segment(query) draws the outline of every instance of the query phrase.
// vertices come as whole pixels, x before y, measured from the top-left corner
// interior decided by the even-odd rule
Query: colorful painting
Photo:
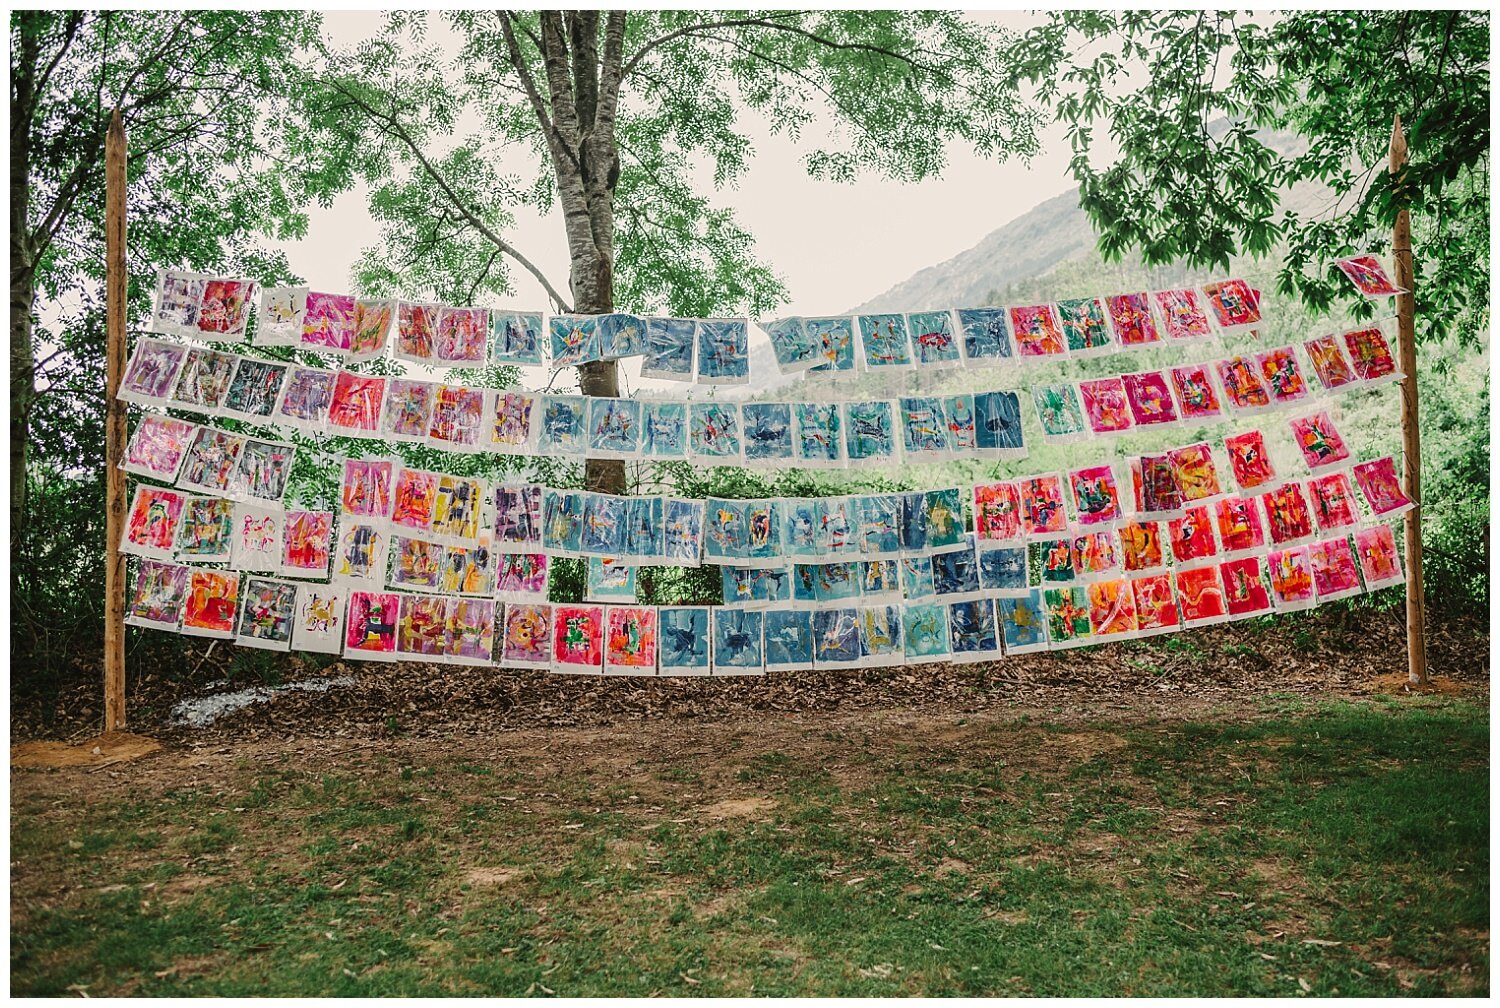
[[[1096,434],[1116,433],[1130,428],[1132,424],[1130,407],[1127,401],[1123,378],[1117,377],[1107,377],[1102,379],[1080,381],[1079,385],[1082,407],[1089,429]]]
[[[710,670],[710,610],[706,607],[680,607],[663,607],[658,610],[659,638],[659,668],[662,675],[708,675]]]
[[[895,452],[894,416],[891,401],[877,400],[862,402],[848,402],[843,404],[843,425],[846,438],[847,457],[851,462],[872,459],[890,460]]]
[[[512,311],[493,311],[489,314],[492,337],[492,358],[495,363],[531,366],[542,366],[544,361],[542,314]]]
[[[856,361],[854,345],[854,324],[850,317],[833,317],[829,318],[810,318],[806,320],[809,336],[815,341],[821,362],[813,371],[851,371],[855,369]]]
[[[436,501],[439,474],[412,469],[402,468],[397,476],[392,496],[393,506],[390,517],[392,524],[401,528],[428,532],[432,527],[432,513]]]
[[[429,531],[434,538],[463,545],[476,542],[478,538],[480,516],[485,492],[480,480],[440,473],[436,485]],[[398,493],[398,516],[401,501]]]
[[[1059,473],[1024,477],[1019,483],[1021,508],[1022,530],[1028,538],[1037,539],[1054,536],[1066,530],[1067,520],[1063,500],[1063,480]]]
[[[299,345],[304,326],[307,300],[309,289],[305,287],[276,286],[262,288],[259,302],[254,342],[258,345]]]
[[[1206,338],[1212,335],[1210,321],[1198,292],[1190,288],[1154,292],[1153,297],[1161,317],[1166,336],[1173,340]]]
[[[640,454],[642,403],[629,399],[597,397],[589,399],[587,405],[588,412],[587,431],[589,457],[621,459],[634,459]]]
[[[1059,317],[1053,305],[1009,307],[1009,320],[1018,355],[1022,357],[1044,356],[1065,353],[1066,345]]]
[[[1006,310],[1002,308],[959,309],[958,315],[963,337],[962,345],[964,359],[971,362],[990,363],[1009,358],[1013,355]]]
[[[283,531],[284,546],[281,561],[281,572],[284,576],[327,578],[329,574],[333,533],[333,515],[331,511],[289,510],[286,515]]]
[[[1303,346],[1324,389],[1331,391],[1359,381],[1349,360],[1335,336],[1324,336],[1305,341]]]
[[[148,413],[142,414],[127,446],[120,468],[126,472],[150,477],[167,482],[175,481],[198,425],[184,420]]]
[[[544,603],[526,604],[509,603],[505,606],[500,661],[502,665],[535,668],[549,668],[552,662],[552,625],[553,607]]]
[[[913,361],[910,338],[905,317],[899,314],[857,315],[856,321],[860,336],[864,363],[867,368],[898,367],[910,366]]]
[[[386,520],[391,515],[393,482],[397,463],[387,459],[347,459],[343,461],[340,498],[341,514],[357,518]]]
[[[373,525],[365,522],[342,524],[334,572],[335,578],[340,581],[364,581],[378,584],[384,582],[388,557],[388,542],[385,533]]]
[[[1346,444],[1335,428],[1328,412],[1324,410],[1301,417],[1293,418],[1288,421],[1292,435],[1309,468],[1314,470],[1342,462],[1350,458],[1350,453]]]
[[[1399,377],[1395,361],[1382,329],[1377,325],[1368,328],[1346,332],[1342,336],[1355,372],[1363,382],[1385,382]]]
[[[171,404],[210,414],[215,413],[224,403],[239,357],[234,354],[201,347],[188,347],[171,392]]]
[[[1355,550],[1366,590],[1373,591],[1383,587],[1404,583],[1405,577],[1392,526],[1386,524],[1377,524],[1355,529],[1354,534]]]
[[[1313,521],[1310,509],[1300,484],[1294,482],[1282,485],[1261,495],[1260,499],[1267,518],[1267,526],[1272,543],[1277,546],[1286,546],[1306,541],[1313,536]]]
[[[1180,614],[1185,625],[1189,627],[1207,625],[1223,622],[1228,616],[1224,590],[1217,566],[1211,564],[1189,569],[1180,569],[1175,572],[1175,582]]]
[[[326,425],[337,373],[330,370],[293,365],[289,367],[279,400],[272,415],[274,422],[281,425],[320,433]]]
[[[207,496],[189,496],[185,500],[176,546],[177,559],[189,559],[201,562],[224,562],[230,560],[234,536],[234,502],[222,498]]]
[[[1261,431],[1252,430],[1242,433],[1226,436],[1225,444],[1229,459],[1231,472],[1238,488],[1243,492],[1265,487],[1276,480],[1276,472]]]
[[[429,658],[443,658],[446,645],[446,623],[448,599],[436,595],[408,594],[402,599],[397,627],[397,653],[404,657]]]
[[[1171,368],[1169,372],[1181,417],[1188,421],[1216,418],[1222,416],[1223,410],[1220,396],[1216,388],[1211,368],[1205,364],[1194,364]]]
[[[308,292],[300,345],[306,348],[323,351],[332,351],[341,355],[353,345],[355,298],[351,295],[316,292]]]
[[[387,382],[384,402],[381,414],[381,434],[390,440],[406,442],[425,442],[432,426],[434,403],[438,386],[434,383],[413,379],[391,377]]]
[[[1066,536],[1041,541],[1039,551],[1041,559],[1041,580],[1047,584],[1072,583],[1078,579],[1070,537]]]
[[[230,564],[233,569],[275,574],[279,572],[283,554],[285,512],[278,507],[244,502],[233,505],[233,528],[230,553]]]
[[[1254,413],[1268,408],[1271,404],[1269,388],[1261,374],[1258,362],[1251,356],[1236,356],[1215,362],[1216,373],[1225,394],[1225,399],[1231,410],[1241,413]]]
[[[1135,347],[1153,344],[1161,341],[1162,337],[1151,308],[1149,294],[1143,292],[1106,297],[1105,303],[1116,339],[1122,347]]]
[[[1104,353],[1114,349],[1103,301],[1099,298],[1081,298],[1077,299],[1061,299],[1055,304],[1062,327],[1069,353],[1086,355]]]
[[[851,667],[858,663],[862,655],[859,638],[859,625],[858,610],[851,608],[818,609],[813,615],[814,653],[815,666]]]
[[[436,319],[440,306],[436,304],[425,304],[400,301],[397,306],[397,325],[394,355],[397,359],[420,363],[428,363],[433,360],[436,323]]]
[[[988,598],[981,598],[948,603],[947,608],[948,628],[953,660],[960,663],[995,659],[1000,656],[1000,641],[993,600]]]
[[[1316,597],[1319,604],[1356,595],[1363,591],[1356,558],[1347,536],[1315,541],[1308,547]]]
[[[697,383],[718,385],[747,383],[749,378],[748,325],[744,320],[731,319],[727,320],[699,320],[697,328],[696,352]]]
[[[346,371],[339,371],[334,383],[328,417],[329,433],[353,436],[370,436],[379,431],[386,377],[361,375]]]
[[[196,330],[198,314],[207,277],[200,274],[175,270],[159,271],[157,289],[151,321],[153,330],[162,333],[186,335]]]
[[[796,459],[807,465],[817,467],[840,466],[845,464],[845,458],[841,416],[839,406],[835,404],[795,403],[792,408],[794,423],[794,446]]]
[[[480,543],[470,546],[446,546],[444,553],[438,591],[444,594],[489,597],[495,594],[495,569],[489,533],[481,533]]]
[[[224,415],[252,421],[270,419],[280,401],[284,384],[289,370],[289,365],[264,361],[248,357],[239,357],[221,409]]]
[[[200,568],[191,568],[189,574],[187,593],[182,612],[181,634],[229,639],[234,637],[240,579],[240,574]]]
[[[1018,486],[1013,481],[974,485],[972,498],[975,535],[981,541],[1015,541],[1021,539],[1023,532],[1021,518],[1021,500]]]
[[[439,384],[436,389],[431,422],[428,432],[428,442],[435,447],[455,451],[475,451],[481,447],[481,439],[485,418],[485,389],[463,385]]]
[[[1225,605],[1230,618],[1237,619],[1270,612],[1272,608],[1272,599],[1262,576],[1261,559],[1258,555],[1240,558],[1219,564],[1219,572],[1224,591]]]
[[[1194,444],[1173,449],[1168,452],[1176,482],[1185,503],[1207,500],[1222,494],[1223,490],[1218,478],[1211,447],[1207,442]]]
[[[188,348],[180,344],[148,338],[139,341],[128,363],[117,392],[117,398],[140,405],[149,406],[164,404],[168,400],[187,355]]]
[[[1122,375],[1126,397],[1134,423],[1138,426],[1150,426],[1177,422],[1178,417],[1169,382],[1164,373],[1159,370]]]
[[[1071,491],[1078,523],[1084,526],[1112,524],[1123,516],[1118,486],[1111,465],[1098,465],[1069,471],[1069,486]]]
[[[178,627],[186,599],[189,573],[189,567],[142,558],[136,566],[136,576],[126,600],[124,620],[125,624],[174,630]]]
[[[1214,535],[1213,521],[1207,506],[1188,507],[1181,517],[1170,519],[1167,523],[1169,541],[1175,562],[1180,565],[1215,556],[1219,550]]]
[[[488,310],[483,308],[442,306],[438,311],[434,339],[434,357],[437,363],[452,366],[480,366],[487,362]]]
[[[346,359],[352,361],[358,361],[380,357],[384,354],[395,312],[395,301],[387,299],[357,299],[354,307],[352,336]]]
[[[603,606],[569,605],[556,605],[553,614],[552,670],[556,672],[569,673],[599,674],[603,671],[604,611]]]
[[[146,485],[138,485],[126,517],[125,528],[119,548],[121,553],[162,560],[172,560],[179,526],[186,502],[186,495],[173,490]]]
[[[711,644],[713,674],[761,674],[764,670],[763,641],[763,613],[731,608],[714,608],[712,612],[713,634]]]
[[[1202,289],[1204,293],[1215,324],[1221,333],[1228,334],[1252,329],[1261,322],[1262,316],[1259,308],[1260,292],[1252,288],[1242,279],[1229,279],[1204,285]]]
[[[249,498],[278,503],[284,498],[294,459],[295,448],[289,444],[247,438],[240,453],[229,486],[229,495],[239,499]]]
[[[1051,440],[1063,442],[1077,440],[1085,436],[1088,430],[1077,386],[1069,383],[1033,387],[1032,393],[1034,405],[1045,437]]]
[[[1118,525],[1116,529],[1121,549],[1121,564],[1126,573],[1143,574],[1163,569],[1165,563],[1160,521],[1132,520]]]
[[[1047,633],[1053,647],[1069,647],[1092,642],[1092,626],[1090,622],[1087,592],[1083,586],[1046,588],[1043,595],[1047,621]]]
[[[997,599],[998,621],[1003,638],[1004,650],[1007,655],[1015,655],[1044,650],[1048,648],[1047,618],[1042,589],[1032,589],[1023,596]]]
[[[255,286],[253,281],[240,279],[210,278],[205,281],[194,334],[208,340],[226,342],[238,341],[244,337],[249,314],[250,302]]]
[[[1091,633],[1096,640],[1111,637],[1134,636],[1138,628],[1133,590],[1129,579],[1120,579],[1092,583],[1086,587]]]
[[[344,658],[372,658],[383,661],[396,661],[396,620],[401,613],[401,595],[380,591],[350,591],[350,612],[345,622],[344,645]]]
[[[489,666],[493,663],[497,610],[496,602],[486,599],[459,598],[447,600],[444,641],[444,654],[447,662],[459,664]]]
[[[908,329],[918,364],[925,366],[945,366],[960,363],[960,351],[954,329],[952,312],[946,311],[931,311],[911,314],[907,316]]]
[[[655,675],[657,668],[657,609],[649,606],[610,606],[607,611],[606,622],[604,670],[606,674]]]
[[[1241,497],[1223,497],[1214,502],[1213,511],[1216,531],[1224,555],[1231,558],[1261,552],[1265,544],[1265,532],[1259,510],[1252,499]]]
[[[1328,532],[1348,528],[1358,524],[1360,520],[1353,487],[1347,472],[1337,471],[1317,476],[1306,481],[1307,490],[1314,518],[1320,532]]]
[[[269,650],[290,651],[296,617],[298,588],[295,584],[255,577],[244,577],[241,583],[239,593],[240,612],[236,644]]]
[[[1309,394],[1309,388],[1303,376],[1294,348],[1289,345],[1257,354],[1256,359],[1272,400],[1275,404],[1285,404],[1305,399]]]
[[[1185,503],[1182,491],[1177,480],[1177,472],[1170,452],[1164,454],[1141,455],[1132,466],[1132,480],[1137,514],[1148,517],[1174,517],[1180,513]]]
[[[1380,259],[1371,253],[1336,259],[1335,264],[1354,285],[1360,294],[1371,299],[1386,298],[1402,293],[1405,289],[1396,285],[1389,275]]]
[[[541,542],[542,496],[542,487],[534,484],[507,484],[496,485],[494,495],[494,532],[497,543],[533,545]]]
[[[811,670],[813,664],[812,613],[804,609],[773,609],[765,612],[763,626],[765,667],[767,671]]]
[[[1267,559],[1267,573],[1274,605],[1278,611],[1290,611],[1308,608],[1316,604],[1309,546],[1303,545],[1271,552]]]
[[[907,604],[901,608],[901,620],[904,657],[908,663],[922,663],[948,660],[952,652],[951,641],[948,630],[947,607],[939,603]]]
[[[1383,458],[1353,465],[1353,474],[1362,494],[1373,515],[1378,518],[1393,517],[1413,508],[1415,504],[1405,493],[1391,457]]]
[[[1074,568],[1080,580],[1096,580],[1104,575],[1118,571],[1120,567],[1120,551],[1117,545],[1117,538],[1113,530],[1099,530],[1075,536],[1070,540]]]
[[[487,412],[488,426],[486,448],[504,453],[508,450],[528,454],[535,440],[533,419],[536,397],[526,394],[497,390],[490,393]]]
[[[549,556],[541,553],[499,553],[495,562],[494,595],[503,601],[527,602],[545,600],[549,565]]]
[[[1173,577],[1168,572],[1130,579],[1135,606],[1138,636],[1149,636],[1175,630],[1181,626],[1181,619],[1173,589]]]

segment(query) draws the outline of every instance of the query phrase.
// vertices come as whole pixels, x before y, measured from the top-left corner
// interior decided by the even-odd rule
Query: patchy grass
[[[884,725],[699,727],[687,747],[623,729],[593,750],[542,734],[526,753],[473,743],[393,742],[334,759],[287,751],[210,763],[182,755],[172,771],[109,788],[83,771],[16,774],[12,813],[12,991],[24,995],[777,995],[1478,995],[1488,993],[1488,720],[1483,706],[1446,697],[1303,706],[1269,696],[1261,707],[1212,721],[1080,722],[982,715]]]

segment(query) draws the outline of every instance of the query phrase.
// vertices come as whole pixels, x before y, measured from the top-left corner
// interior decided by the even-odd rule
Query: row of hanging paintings
[[[1304,544],[1174,570],[945,600],[873,604],[847,602],[813,610],[791,606],[738,607],[553,604],[369,590],[342,584],[309,584],[148,559],[138,562],[127,608],[127,623],[228,640],[250,647],[339,654],[347,658],[550,669],[557,673],[645,675],[756,675],[769,671],[996,660],[1011,655],[1135,638],[1310,606],[1401,583],[1404,574],[1391,526],[1378,524]]]
[[[260,295],[254,341],[261,346],[295,346],[352,362],[385,357],[436,366],[475,367],[492,363],[560,367],[639,356],[644,377],[722,385],[745,384],[749,379],[748,320],[651,317],[627,314],[559,315],[325,293],[298,286],[260,287],[252,280],[165,269],[159,273],[151,321],[153,331],[217,342],[240,342],[249,334],[250,306]],[[1242,279],[1227,279],[1198,287],[1073,299],[1038,305],[784,319],[762,323],[783,373],[817,369],[839,371],[959,366],[963,363],[1108,353],[1174,340],[1188,340],[1254,329],[1261,321],[1259,292]],[[1338,260],[1338,265],[1365,297],[1387,297],[1399,292],[1376,256],[1362,255]]]
[[[1019,393],[1000,391],[830,402],[756,402],[646,400],[529,393],[321,369],[147,338],[136,346],[118,395],[127,402],[158,409],[180,409],[303,431],[426,445],[452,451],[546,457],[684,460],[755,467],[841,468],[873,460],[926,462],[968,458],[1013,459],[1026,457]],[[1043,435],[1054,442],[1120,434],[1139,428],[1189,424],[1303,406],[1316,399],[1296,347],[1289,345],[1251,355],[1032,388],[1030,395]],[[1306,341],[1302,349],[1326,393],[1382,384],[1401,377],[1382,329],[1374,326]],[[188,435],[211,450],[213,438],[233,438],[148,413],[137,430],[136,473],[168,479],[171,460],[191,454]]]

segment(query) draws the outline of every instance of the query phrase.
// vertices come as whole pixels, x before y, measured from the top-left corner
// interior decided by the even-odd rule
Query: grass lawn
[[[886,713],[596,729],[305,746],[293,742],[197,753],[178,750],[106,773],[13,771],[11,986],[16,995],[652,995],[1480,995],[1489,992],[1488,717],[1485,706],[1458,698],[1412,697],[1309,703],[1262,697],[1172,720],[1103,711],[1089,720],[1005,708],[960,719]]]

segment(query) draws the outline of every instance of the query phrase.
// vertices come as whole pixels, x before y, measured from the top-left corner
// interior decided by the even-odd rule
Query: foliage
[[[1014,53],[1014,79],[1034,83],[1037,95],[1067,127],[1083,206],[1100,232],[1100,247],[1110,258],[1136,248],[1150,265],[1183,259],[1196,266],[1225,266],[1236,253],[1264,257],[1280,242],[1286,250],[1277,278],[1280,288],[1321,312],[1354,294],[1331,262],[1339,255],[1389,248],[1390,228],[1401,205],[1413,210],[1419,332],[1429,340],[1450,332],[1470,340],[1487,325],[1489,272],[1489,12],[1388,10],[1296,11],[1273,18],[1216,11],[1059,12],[1020,39]],[[1389,174],[1387,152],[1395,113],[1405,123],[1411,162],[1398,179]],[[1288,209],[1285,196],[1297,185],[1328,186],[1329,204],[1315,213]],[[1280,153],[1264,131],[1293,131],[1306,142],[1294,153]]]

